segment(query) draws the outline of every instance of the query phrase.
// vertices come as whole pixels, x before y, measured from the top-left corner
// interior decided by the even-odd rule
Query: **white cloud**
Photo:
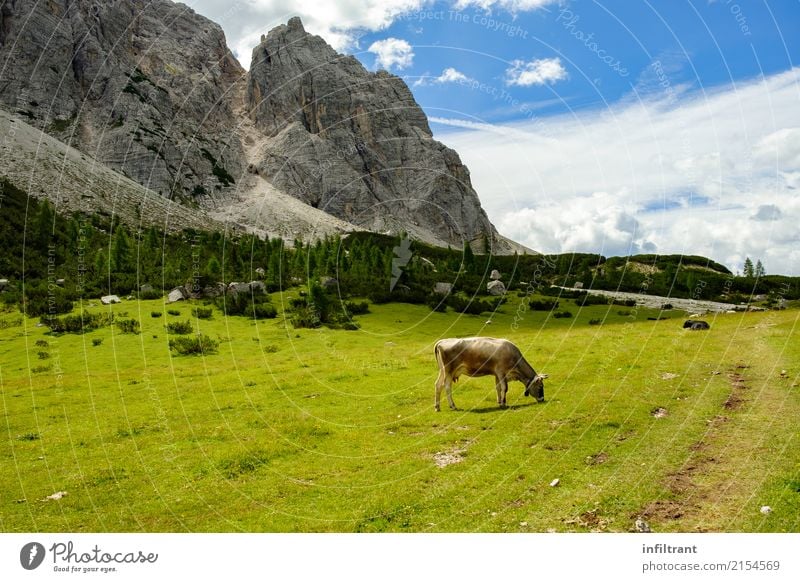
[[[670,95],[653,93],[597,110],[502,125],[491,125],[473,121],[432,119],[434,126],[449,125],[436,137],[456,149],[470,169],[472,180],[487,212],[503,234],[542,252],[585,251],[612,254],[656,248],[661,253],[703,254],[738,269],[746,256],[763,259],[768,273],[800,274],[800,199],[794,189],[800,187],[800,110],[797,105],[800,94],[800,68],[758,80]]]
[[[401,69],[406,68],[412,64],[414,55],[411,45],[405,40],[394,38],[388,38],[379,41],[373,42],[367,50],[372,53],[376,54],[376,66],[388,70],[394,68]]]
[[[561,63],[560,58],[546,58],[527,62],[519,59],[511,62],[511,67],[506,70],[506,84],[512,86],[519,86],[526,87],[538,85],[552,84],[556,82],[567,78],[567,73]]]
[[[279,25],[284,24],[293,16],[299,16],[308,32],[321,36],[335,49],[341,52],[357,47],[360,33],[380,31],[391,25],[400,15],[423,8],[431,0],[351,0],[340,2],[309,2],[305,0],[242,0],[231,4],[217,0],[184,0],[189,6],[221,25],[225,31],[230,46],[243,66],[248,69],[253,49],[258,43],[261,35]]]
[[[473,82],[475,81],[463,73],[451,67],[447,67],[438,77],[431,77],[430,75],[426,74],[418,78],[413,84],[414,87],[422,86],[430,84],[443,84],[454,83],[465,84]]]
[[[554,4],[560,0],[456,0],[454,7],[457,9],[464,9],[470,7],[476,7],[490,12],[495,6],[504,9],[513,14],[520,12],[533,10],[542,8],[549,4]]]
[[[313,34],[322,36],[333,48],[341,52],[358,48],[359,37],[366,32],[377,32],[386,29],[402,15],[429,8],[434,4],[434,0],[347,0],[324,2],[310,2],[306,0],[239,0],[231,3],[218,0],[183,0],[187,5],[221,25],[225,31],[229,45],[243,66],[249,68],[253,48],[258,44],[261,34],[265,34],[274,27],[285,23],[293,16],[300,16],[307,31]],[[481,8],[488,11],[496,7],[514,14],[541,8],[557,0],[453,0],[447,5],[455,10],[471,7]]]

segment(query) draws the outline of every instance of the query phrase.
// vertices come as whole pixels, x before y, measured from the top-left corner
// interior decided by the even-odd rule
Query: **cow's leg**
[[[449,406],[451,410],[457,410],[457,408],[452,397],[452,378],[448,376],[445,382],[446,395],[448,400]]]
[[[496,384],[497,402],[498,406],[502,406],[503,397],[502,390],[502,383],[499,377],[496,377]]]
[[[508,388],[507,379],[505,378],[497,378],[496,384],[496,388],[498,397],[498,403],[501,408],[505,408],[507,406],[506,401],[506,396]]]
[[[445,374],[443,369],[440,369],[439,374],[435,383],[435,411],[440,411],[440,400],[442,388],[444,387],[445,381]]]

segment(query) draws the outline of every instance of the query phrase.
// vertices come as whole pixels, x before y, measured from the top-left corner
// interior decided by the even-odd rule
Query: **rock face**
[[[426,117],[403,80],[384,71],[368,72],[354,57],[337,54],[322,38],[308,34],[297,17],[271,31],[254,50],[251,71],[246,74],[227,47],[221,28],[184,5],[164,0],[6,0],[0,4],[0,106],[43,131],[155,193],[193,209],[199,205],[210,213],[199,220],[186,220],[187,226],[215,220],[266,234],[307,238],[359,228],[380,232],[403,233],[438,245],[490,242],[493,253],[510,252],[515,246],[498,234],[486,216],[457,153],[433,139]],[[122,218],[134,223],[140,211],[122,206],[117,209]],[[64,208],[75,209],[80,205],[59,200]]]
[[[498,240],[471,184],[469,173],[455,152],[433,139],[426,117],[404,81],[384,71],[368,72],[354,57],[337,54],[322,38],[306,33],[299,18],[292,18],[288,24],[274,28],[254,50],[245,101],[256,127],[270,138],[257,156],[256,171],[280,189],[313,206],[349,222],[376,231],[408,232],[420,238],[461,245],[465,241]]]
[[[233,184],[235,176],[243,172],[241,146],[233,132],[237,124],[225,97],[227,89],[245,73],[228,49],[221,28],[184,5],[164,0],[121,0],[110,2],[83,0],[13,0],[3,2],[0,11],[0,102],[32,124],[165,197],[186,201],[201,195],[218,193]]]

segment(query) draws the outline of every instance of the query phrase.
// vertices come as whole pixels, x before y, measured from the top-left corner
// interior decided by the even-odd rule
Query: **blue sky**
[[[368,69],[385,68],[404,78],[428,115],[436,138],[455,148],[471,170],[473,183],[492,221],[502,233],[541,252],[590,251],[609,255],[642,252],[705,254],[737,270],[747,256],[761,259],[770,273],[800,274],[800,201],[800,73],[794,68],[800,61],[800,3],[793,0],[776,2],[685,0],[642,1],[456,0],[429,2],[422,0],[351,0],[321,4],[291,0],[244,0],[232,5],[208,0],[186,3],[221,24],[236,54],[246,67],[250,50],[262,33],[298,14],[308,30],[325,38],[338,50],[355,55]]]

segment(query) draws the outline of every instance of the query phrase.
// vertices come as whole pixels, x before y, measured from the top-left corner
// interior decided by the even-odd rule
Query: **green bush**
[[[369,304],[365,302],[356,303],[347,301],[344,306],[346,312],[350,315],[361,315],[369,313]]]
[[[157,318],[162,317],[163,313],[159,311],[152,311],[151,313],[151,317],[153,318]]]
[[[553,317],[557,319],[564,318],[570,318],[574,315],[571,312],[567,311],[564,311],[560,312],[555,312],[553,313]]]
[[[550,311],[559,307],[559,300],[551,300],[545,299],[543,300],[529,300],[527,303],[528,308],[532,311]]]
[[[182,322],[173,322],[166,324],[165,328],[168,333],[179,335],[184,335],[189,334],[193,332],[193,327],[190,321],[188,320]]]
[[[39,359],[45,360],[43,359],[48,359],[51,357],[49,353],[45,351],[38,351],[37,354]]]
[[[49,343],[46,340],[40,339],[35,342],[35,346],[39,347],[43,347],[45,348],[49,347]]]
[[[584,296],[575,300],[575,304],[579,306],[602,305],[607,305],[609,302],[608,298],[602,296],[588,294]]]
[[[103,340],[102,338],[93,338],[92,341],[92,345],[96,347],[102,344]]]
[[[174,309],[170,309],[166,311],[169,315],[176,316],[180,316],[181,314],[182,313],[178,310]]]
[[[590,319],[588,323],[590,324],[588,325],[600,325],[602,324],[602,320],[600,319]]]
[[[203,308],[197,307],[192,310],[192,314],[199,319],[211,319],[213,311],[211,308]]]
[[[121,331],[122,333],[135,334],[140,334],[140,324],[138,320],[134,319],[120,319],[115,322],[117,326]]]
[[[50,328],[51,332],[56,333],[74,333],[79,334],[94,330],[112,324],[114,320],[113,314],[100,314],[83,311],[81,314],[69,315],[61,318],[48,316],[43,316],[40,320],[40,322]]]
[[[209,355],[217,352],[219,342],[203,334],[192,337],[181,337],[170,340],[169,345],[170,349],[175,351],[179,355]]]
[[[259,304],[252,304],[253,315],[254,319],[269,319],[277,317],[277,309],[272,304],[268,303],[263,303]]]
[[[154,290],[141,291],[137,294],[139,299],[144,300],[153,300],[162,298],[164,295],[163,291],[152,289]]]

